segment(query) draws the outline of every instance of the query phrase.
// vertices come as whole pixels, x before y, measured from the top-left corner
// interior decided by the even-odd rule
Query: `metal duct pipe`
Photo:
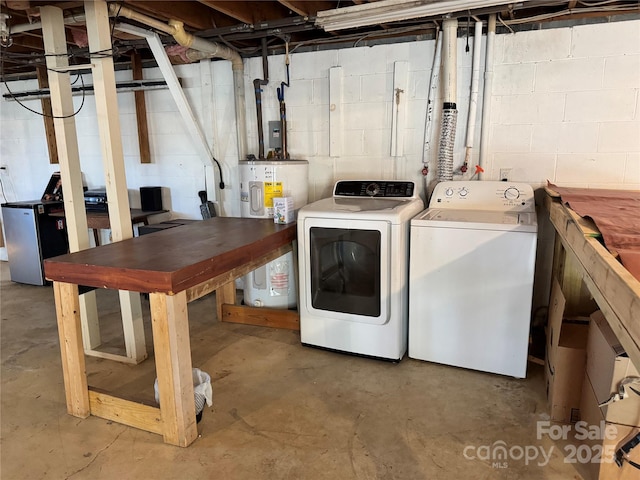
[[[444,98],[438,159],[438,181],[445,181],[453,179],[453,153],[455,141],[455,132],[457,120],[456,99],[457,77],[457,19],[446,19],[443,24],[443,64]]]

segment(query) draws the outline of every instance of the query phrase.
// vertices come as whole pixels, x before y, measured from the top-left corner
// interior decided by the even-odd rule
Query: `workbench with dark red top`
[[[236,306],[235,279],[291,251],[296,237],[296,224],[278,225],[271,220],[217,217],[163,231],[45,260],[45,276],[53,281],[68,414],[83,418],[94,415],[163,435],[164,442],[186,447],[197,438],[187,303],[215,291],[218,317],[222,320],[293,329],[300,328],[297,312]],[[93,287],[149,293],[155,360],[161,408],[119,398],[88,387],[83,348],[79,302],[79,285]]]

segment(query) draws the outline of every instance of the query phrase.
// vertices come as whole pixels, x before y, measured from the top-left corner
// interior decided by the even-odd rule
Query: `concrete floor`
[[[217,322],[213,295],[189,304],[193,364],[212,375],[214,406],[206,408],[198,428],[200,436],[188,449],[164,445],[160,436],[94,417],[81,419],[66,415],[52,288],[21,285],[10,282],[7,263],[0,265],[1,285],[1,479],[29,479],[447,479],[581,479],[587,473],[583,466],[564,463],[563,446],[544,435],[537,440],[536,422],[547,420],[543,367],[531,363],[526,381],[407,359],[396,364],[323,351],[301,346],[297,332]],[[87,356],[88,383],[153,403],[154,362],[152,357],[136,367]],[[116,293],[99,290],[98,301],[105,344],[115,344],[120,333]],[[488,452],[499,441],[514,453],[502,461]],[[152,348],[147,301],[143,300],[149,352]],[[539,458],[527,462],[517,454],[524,449],[538,452]],[[548,464],[541,467],[540,448],[552,453]]]

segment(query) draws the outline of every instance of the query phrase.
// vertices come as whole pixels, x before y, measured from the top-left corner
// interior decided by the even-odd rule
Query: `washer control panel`
[[[386,198],[415,198],[415,186],[414,182],[402,181],[339,181],[335,184],[333,197],[363,197]]]
[[[527,212],[535,212],[535,206],[533,190],[529,184],[497,181],[445,181],[437,184],[432,194],[428,207],[467,209],[476,210],[511,210]]]

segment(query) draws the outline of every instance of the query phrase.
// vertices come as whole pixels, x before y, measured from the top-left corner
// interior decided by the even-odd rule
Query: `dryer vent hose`
[[[457,111],[454,103],[452,108],[445,108],[442,113],[441,132],[439,144],[438,161],[438,181],[448,181],[453,180],[453,155],[455,140],[455,136],[457,117]]]

